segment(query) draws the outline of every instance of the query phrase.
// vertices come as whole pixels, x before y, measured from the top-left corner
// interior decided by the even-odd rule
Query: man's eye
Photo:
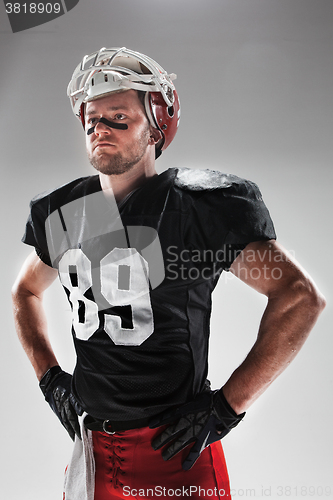
[[[93,125],[95,124],[97,119],[95,118],[89,118],[87,121],[87,125]]]
[[[114,119],[118,120],[122,120],[126,118],[126,116],[125,115],[121,113],[117,113],[114,118]]]

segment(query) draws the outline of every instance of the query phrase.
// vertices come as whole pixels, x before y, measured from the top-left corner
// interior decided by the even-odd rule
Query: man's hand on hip
[[[46,372],[40,381],[39,385],[44,395],[46,400],[65,428],[74,442],[75,434],[81,439],[80,427],[78,420],[78,415],[83,415],[83,410],[74,397],[71,391],[72,376],[61,369],[60,366],[54,366]]]
[[[184,470],[189,470],[194,464],[199,457],[204,448],[214,442],[223,438],[234,427],[241,421],[245,413],[237,415],[229,405],[224,396],[222,390],[217,391],[209,391],[201,393],[192,401],[176,408],[169,409],[152,418],[150,424],[150,428],[155,428],[166,424],[170,424],[152,441],[152,446],[156,451],[166,445],[162,453],[163,460],[169,460],[188,445],[194,443],[182,465]]]

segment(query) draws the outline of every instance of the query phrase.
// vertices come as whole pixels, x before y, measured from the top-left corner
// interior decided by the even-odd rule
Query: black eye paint
[[[87,135],[89,135],[93,133],[98,122],[99,123],[100,122],[106,125],[111,128],[123,130],[129,129],[127,124],[112,122],[103,117],[101,118],[100,118],[96,124],[87,131]]]

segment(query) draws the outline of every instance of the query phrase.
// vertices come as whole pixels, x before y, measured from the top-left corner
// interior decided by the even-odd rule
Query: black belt
[[[134,420],[126,421],[121,421],[103,420],[97,419],[89,415],[84,418],[84,424],[86,428],[90,430],[95,431],[105,432],[109,434],[113,434],[117,432],[127,430],[139,428],[148,426],[150,418],[146,418]]]

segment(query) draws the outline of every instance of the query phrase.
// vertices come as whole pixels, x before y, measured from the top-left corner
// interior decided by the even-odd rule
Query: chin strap
[[[103,117],[101,117],[96,124],[87,131],[87,135],[89,135],[93,133],[97,124],[98,123],[102,123],[106,125],[111,128],[123,130],[129,129],[127,124],[119,123],[112,122]]]

